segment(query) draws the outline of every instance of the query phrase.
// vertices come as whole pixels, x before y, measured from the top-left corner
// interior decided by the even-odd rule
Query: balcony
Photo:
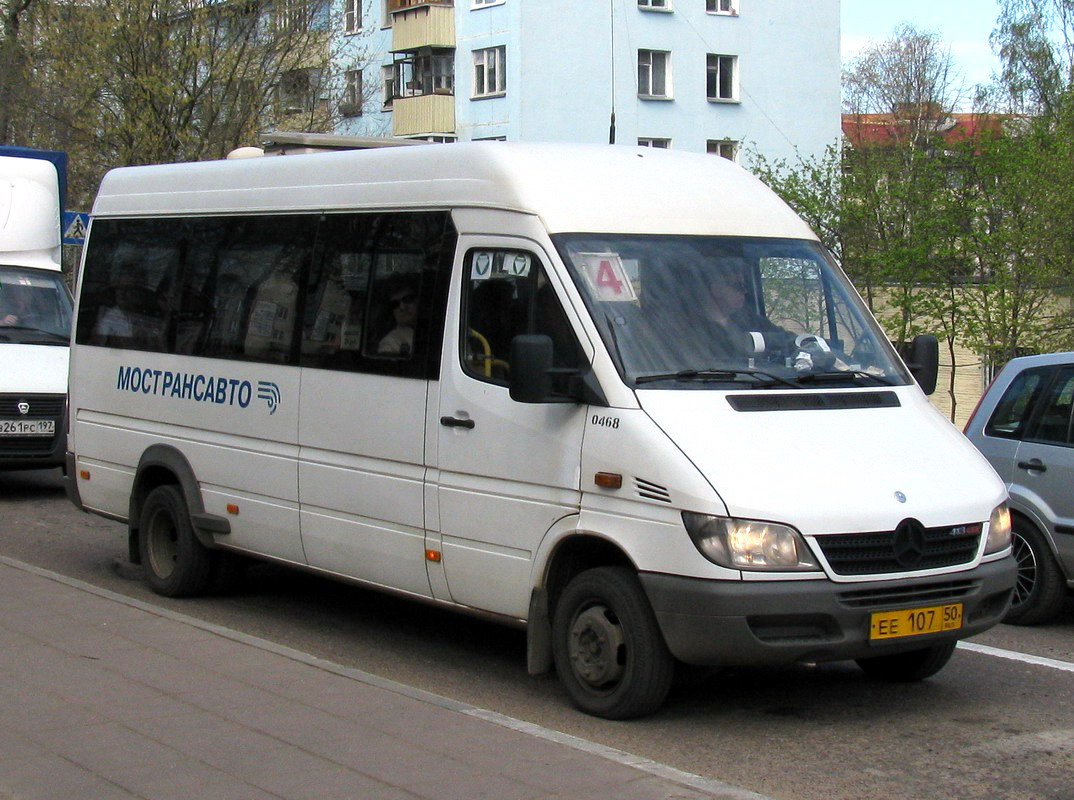
[[[393,136],[410,136],[432,134],[453,134],[455,130],[454,105],[454,96],[449,94],[429,94],[412,97],[398,97],[394,100],[392,108]]]
[[[389,7],[392,11],[392,52],[407,52],[423,47],[454,47],[456,42],[455,31],[455,18],[453,2],[416,2],[412,0],[390,0]]]
[[[421,6],[439,6],[454,7],[454,0],[388,0],[388,12],[392,14]]]

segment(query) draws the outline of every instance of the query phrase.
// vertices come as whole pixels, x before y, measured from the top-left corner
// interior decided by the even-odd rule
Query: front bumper
[[[918,579],[841,584],[825,580],[750,582],[715,581],[646,572],[639,575],[670,651],[677,658],[689,664],[739,666],[846,660],[908,651],[978,634],[999,622],[1007,611],[1015,582],[1016,566],[1011,557],[967,571]],[[874,612],[928,607],[957,602],[963,603],[963,627],[956,631],[870,642],[870,616]]]

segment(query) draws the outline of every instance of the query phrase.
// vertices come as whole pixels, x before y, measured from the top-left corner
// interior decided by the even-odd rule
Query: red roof
[[[913,120],[909,116],[890,114],[843,114],[842,119],[842,132],[852,146],[857,147],[873,145],[895,144]],[[973,139],[982,132],[999,133],[1003,130],[1004,124],[1017,117],[1010,114],[942,114],[931,120],[926,120],[925,124],[930,125],[934,133],[943,138],[946,143],[951,144]]]

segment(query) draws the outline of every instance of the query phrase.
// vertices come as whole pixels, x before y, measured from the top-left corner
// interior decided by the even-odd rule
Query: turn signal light
[[[426,549],[425,554],[426,560],[432,562],[436,563],[440,563],[442,559],[442,555],[440,551],[431,549]]]
[[[623,482],[623,476],[617,473],[599,472],[594,475],[594,482],[599,487],[607,489],[618,489],[622,488]]]
[[[239,515],[239,506],[236,504],[227,504],[226,509],[229,514],[235,515]]]

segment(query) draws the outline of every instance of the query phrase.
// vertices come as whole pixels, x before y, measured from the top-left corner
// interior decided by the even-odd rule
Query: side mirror
[[[916,381],[927,396],[934,393],[936,388],[938,372],[938,359],[939,347],[937,338],[933,335],[918,335],[913,339],[907,365]]]
[[[511,341],[510,359],[511,369],[509,390],[512,400],[524,403],[541,403],[549,401],[552,389],[551,372],[553,365],[553,341],[548,335],[517,335]]]

